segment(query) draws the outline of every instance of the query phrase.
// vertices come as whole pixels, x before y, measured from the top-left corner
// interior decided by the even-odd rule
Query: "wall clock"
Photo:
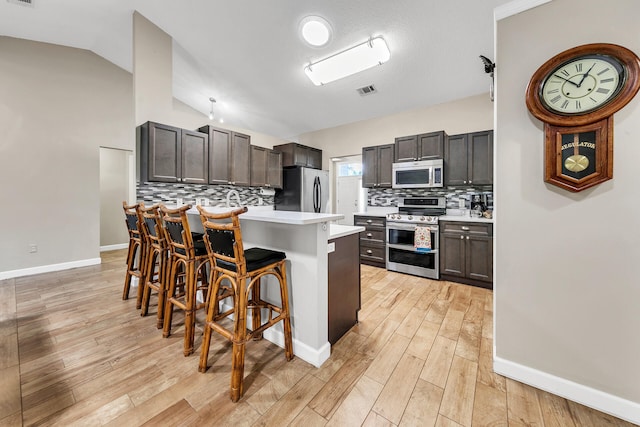
[[[613,114],[629,103],[640,89],[640,59],[630,50],[618,45],[601,43],[578,46],[555,55],[541,66],[532,76],[526,91],[526,104],[529,111],[545,124],[545,181],[571,191],[577,192],[611,179],[613,175]]]

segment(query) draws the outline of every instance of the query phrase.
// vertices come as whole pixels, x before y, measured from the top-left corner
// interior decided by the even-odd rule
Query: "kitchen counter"
[[[334,239],[358,233],[365,231],[365,227],[359,226],[353,226],[334,224],[330,224],[330,230],[329,239]]]
[[[466,216],[456,215],[444,215],[439,217],[439,221],[451,221],[468,222],[489,223],[493,223],[493,219],[488,219],[483,217],[479,218]]]
[[[268,207],[250,206],[247,212],[243,214],[240,219],[247,220],[296,225],[304,225],[341,220],[345,216],[338,214],[314,213],[306,212],[284,211],[273,210]],[[220,213],[236,209],[238,208],[213,207],[205,207],[205,210],[212,213]],[[197,215],[200,214],[195,206],[186,212]]]
[[[321,366],[331,355],[331,345],[329,341],[329,263],[328,244],[329,240],[344,236],[349,236],[360,232],[362,227],[343,226],[329,222],[342,219],[344,215],[334,214],[321,214],[273,210],[266,207],[249,207],[248,211],[240,216],[244,248],[259,247],[286,252],[286,267],[292,328],[293,347],[294,355],[317,367]],[[273,277],[266,276],[262,279],[265,284],[262,288],[263,298],[268,301],[280,302],[279,286],[272,286]],[[284,341],[281,322],[264,332],[264,338],[284,348]],[[194,207],[188,211],[191,230],[203,232],[198,210]],[[207,207],[207,211],[218,212],[227,211],[234,208]],[[355,258],[359,255],[356,249]],[[357,262],[354,268],[358,268]]]

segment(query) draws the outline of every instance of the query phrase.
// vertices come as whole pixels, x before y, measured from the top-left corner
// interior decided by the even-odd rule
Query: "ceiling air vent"
[[[33,0],[7,0],[7,2],[11,3],[25,6],[29,6],[33,7]]]
[[[365,86],[358,89],[357,90],[358,93],[363,96],[372,94],[377,92],[376,88],[372,85],[367,85],[369,86]]]

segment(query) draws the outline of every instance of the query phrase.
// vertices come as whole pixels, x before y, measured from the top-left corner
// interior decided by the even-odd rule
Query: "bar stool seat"
[[[210,295],[221,295],[220,290],[224,283],[230,284],[229,290],[233,292],[234,307],[224,312],[220,311],[218,302],[209,302],[198,371],[203,372],[207,370],[208,356],[212,332],[214,331],[233,343],[230,392],[231,401],[237,402],[244,393],[243,387],[245,347],[248,341],[261,339],[264,331],[282,321],[286,361],[292,360],[293,356],[291,327],[285,262],[286,253],[262,248],[251,248],[244,251],[240,226],[239,215],[247,211],[246,207],[229,212],[218,214],[209,213],[198,205],[198,208],[205,232],[204,239],[213,271],[211,275]],[[264,300],[261,294],[261,277],[272,276],[278,281],[280,295],[280,305]],[[234,314],[233,329],[228,329],[220,320]],[[247,330],[247,313],[252,315],[252,330]],[[269,314],[263,318],[263,310]],[[275,281],[269,281],[268,286]]]

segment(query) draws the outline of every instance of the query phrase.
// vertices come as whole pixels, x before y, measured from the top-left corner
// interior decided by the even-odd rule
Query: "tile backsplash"
[[[270,194],[262,194],[260,187],[247,187],[228,185],[215,185],[175,183],[145,182],[138,182],[136,191],[137,201],[150,205],[158,203],[172,204],[176,203],[177,198],[182,198],[184,204],[195,204],[197,198],[207,198],[209,206],[226,206],[228,190],[236,190],[239,194],[242,205],[254,206],[265,205],[272,206],[274,203],[274,196]]]
[[[475,194],[482,194],[486,195],[487,203],[487,209],[493,210],[493,186],[489,185],[487,186],[453,187],[446,187],[435,189],[397,189],[387,188],[369,189],[367,204],[368,206],[385,207],[394,207],[401,203],[403,198],[408,197],[441,196],[445,196],[447,209],[458,209],[460,206],[460,200],[463,200],[466,209],[470,209],[471,199]]]
[[[137,201],[142,201],[148,206],[156,203],[175,204],[178,197],[183,199],[184,204],[196,204],[196,198],[206,198],[210,206],[226,206],[228,190],[234,190],[238,191],[242,205],[255,206],[263,205],[274,206],[274,196],[270,194],[262,194],[260,187],[246,187],[227,185],[206,185],[177,183],[137,182]],[[367,205],[378,207],[395,207],[406,197],[437,196],[445,196],[447,208],[456,209],[460,207],[460,200],[464,200],[465,208],[469,209],[472,196],[479,193],[486,195],[488,209],[493,209],[493,186],[476,186],[460,188],[456,187],[433,189],[409,189],[403,190],[387,188],[383,189],[369,189]]]

